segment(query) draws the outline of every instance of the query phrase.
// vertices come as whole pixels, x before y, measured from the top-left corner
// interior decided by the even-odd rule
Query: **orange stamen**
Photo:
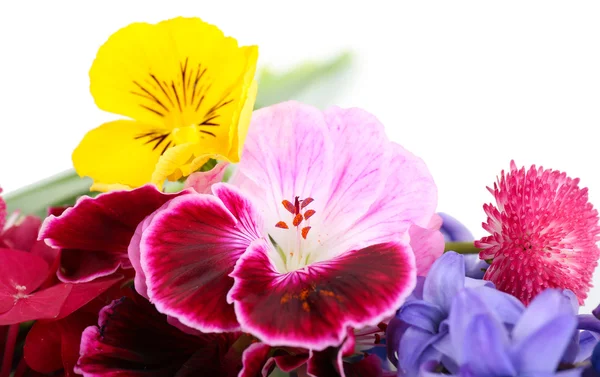
[[[304,214],[304,218],[307,220],[315,214],[316,212],[315,210],[309,209],[311,210],[307,210]]]
[[[287,210],[291,213],[294,214],[296,213],[294,204],[287,200],[283,200],[282,203],[282,204],[285,208]]]
[[[306,226],[308,227],[304,227],[301,231],[302,236],[305,240],[307,237],[308,233],[311,228],[310,226]]]
[[[293,224],[294,226],[298,226],[302,221],[303,220],[303,216],[301,214],[297,214],[294,218],[293,220]]]
[[[282,229],[289,229],[288,225],[284,222],[283,221],[279,221],[275,226]]]
[[[303,200],[302,199],[302,203],[300,208],[303,209],[307,206],[314,201],[314,199],[309,197]]]

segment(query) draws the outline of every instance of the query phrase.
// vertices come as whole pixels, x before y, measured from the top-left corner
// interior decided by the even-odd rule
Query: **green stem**
[[[446,242],[444,251],[453,251],[460,254],[476,254],[480,252],[480,249],[479,249],[475,247],[473,242]]]
[[[61,173],[17,190],[9,193],[4,196],[7,206],[8,214],[18,210],[21,214],[28,215],[36,215],[42,217],[46,216],[48,207],[72,204],[80,196],[86,194],[91,194],[89,190],[92,182],[89,178],[80,178],[72,168]]]

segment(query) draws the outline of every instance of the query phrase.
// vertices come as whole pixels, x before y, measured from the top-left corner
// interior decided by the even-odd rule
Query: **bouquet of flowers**
[[[91,93],[100,109],[125,116],[88,132],[72,154],[76,175],[68,173],[0,198],[0,377],[49,376],[241,376],[469,376],[600,376],[600,307],[591,314],[578,314],[592,283],[592,275],[600,257],[598,211],[589,203],[587,190],[564,173],[542,168],[520,168],[513,162],[490,189],[494,202],[484,206],[488,236],[478,240],[453,217],[437,212],[437,187],[424,161],[388,139],[378,118],[362,109],[333,107],[323,110],[289,99],[294,92],[341,61],[300,69],[291,79],[273,75],[255,80],[258,47],[238,45],[237,41],[197,18],[176,18],[155,24],[134,23],[114,33],[100,49],[90,71]]]

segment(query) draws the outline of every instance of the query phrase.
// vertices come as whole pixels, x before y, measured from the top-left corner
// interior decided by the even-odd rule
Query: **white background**
[[[260,65],[284,70],[299,61],[330,56],[348,47],[358,55],[354,70],[329,104],[363,107],[379,117],[391,137],[426,161],[439,187],[439,209],[461,219],[479,237],[485,235],[480,225],[485,218],[481,205],[493,199],[486,189],[513,158],[519,165],[541,164],[581,178],[581,184],[590,188],[590,200],[600,207],[600,173],[596,165],[600,155],[596,136],[600,121],[600,2],[534,1],[342,1],[199,1],[16,1],[0,0],[0,184],[9,191],[71,167],[70,153],[86,131],[116,117],[97,110],[88,91],[88,70],[97,50],[111,33],[133,21],[155,22],[180,15],[197,16],[217,25],[242,43],[260,46]],[[600,288],[595,288],[585,308],[587,312],[600,301]],[[600,286],[600,272],[594,280]]]

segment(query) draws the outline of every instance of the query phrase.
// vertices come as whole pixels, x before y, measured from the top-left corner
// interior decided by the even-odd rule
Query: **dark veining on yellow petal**
[[[212,86],[212,80],[205,67],[201,63],[194,67],[190,63],[190,59],[187,57],[179,63],[179,77],[172,79],[161,79],[154,73],[150,72],[144,82],[133,81],[135,89],[130,92],[143,100],[139,106],[162,118],[179,113],[185,115],[192,110],[199,113]],[[224,107],[235,101],[228,97],[232,94],[228,92],[215,104],[207,110],[198,126],[200,133],[216,137],[215,133],[200,128],[207,127],[217,127],[222,126],[218,119],[222,116],[217,112]],[[152,145],[154,150],[162,146],[162,154],[170,147],[174,145],[168,138],[169,134],[164,134],[160,132],[151,132],[145,134],[137,135],[135,139],[147,139],[144,144]],[[171,118],[165,121],[172,122]]]
[[[168,140],[170,133],[161,133],[153,131],[147,133],[141,134],[134,137],[135,140],[138,140],[146,138],[148,139],[142,144],[146,145],[148,144],[152,145],[152,149],[153,151],[160,147],[162,143],[166,143],[160,155],[164,154],[167,149],[171,146],[172,142]]]

